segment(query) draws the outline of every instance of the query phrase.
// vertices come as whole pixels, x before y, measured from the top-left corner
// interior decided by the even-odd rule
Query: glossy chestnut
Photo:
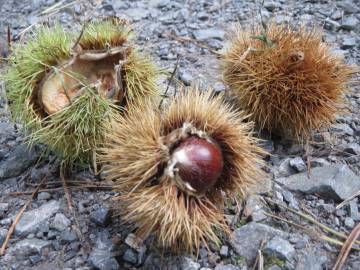
[[[222,172],[224,162],[222,152],[218,145],[205,139],[195,136],[191,136],[182,141],[175,149],[172,154],[173,160],[176,162],[175,167],[179,176],[187,188],[194,193],[203,193],[216,183]]]

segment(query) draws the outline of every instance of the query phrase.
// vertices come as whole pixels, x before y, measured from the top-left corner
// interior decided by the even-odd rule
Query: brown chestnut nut
[[[172,154],[172,158],[175,163],[175,167],[177,170],[178,174],[185,185],[191,191],[197,193],[204,193],[209,187],[213,186],[222,173],[223,165],[223,156],[219,147],[215,144],[205,139],[200,138],[196,136],[191,136],[180,143],[175,149]]]

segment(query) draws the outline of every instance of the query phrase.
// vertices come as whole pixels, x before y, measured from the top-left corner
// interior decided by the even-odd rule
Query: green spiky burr
[[[124,107],[134,102],[140,102],[144,98],[158,95],[156,82],[159,71],[145,54],[139,52],[132,42],[133,33],[129,24],[124,20],[116,18],[108,18],[86,23],[83,27],[81,32],[66,32],[59,24],[52,27],[41,26],[32,34],[27,43],[21,43],[16,45],[9,59],[10,65],[7,72],[4,76],[11,110],[14,118],[22,122],[29,133],[29,143],[43,143],[49,151],[54,151],[67,165],[85,164],[91,161],[94,155],[94,150],[104,139],[104,125],[110,120],[117,117]]]

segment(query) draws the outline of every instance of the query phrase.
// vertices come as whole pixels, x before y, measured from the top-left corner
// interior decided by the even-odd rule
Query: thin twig
[[[86,28],[88,23],[89,23],[90,19],[89,19],[85,21],[83,25],[79,35],[78,36],[73,46],[72,45],[72,50],[75,50],[82,37],[84,32]]]
[[[76,0],[66,4],[63,3],[67,2],[64,0],[57,3],[52,6],[51,6],[40,13],[40,15],[45,15],[51,13],[49,14],[54,14],[60,11],[61,10],[66,8],[77,3],[77,2],[81,2],[83,1]]]
[[[94,174],[96,177],[98,174],[97,166],[96,151],[94,148],[92,152],[93,156],[92,161],[93,164]]]
[[[68,208],[70,212],[73,216],[75,224],[75,230],[80,240],[82,241],[83,239],[76,213],[72,205],[72,202],[70,193],[68,189],[66,181],[64,175],[64,164],[62,161],[60,168],[60,178],[62,182],[65,195],[67,202]]]
[[[68,208],[71,212],[73,210],[73,206],[72,206],[70,193],[69,193],[66,181],[64,175],[64,163],[61,163],[60,170],[60,178],[62,182],[63,187],[65,194],[65,195],[67,202]]]
[[[265,243],[265,240],[263,239],[260,244],[260,246],[258,250],[258,254],[255,260],[252,270],[255,270],[257,264],[259,268],[260,266],[261,268],[261,264],[263,267],[263,259],[261,251]]]
[[[12,47],[11,42],[11,34],[10,25],[8,25],[7,30],[7,37],[8,53],[10,54],[12,48],[10,47]]]
[[[166,89],[164,93],[164,97],[161,100],[159,104],[159,107],[158,107],[160,110],[164,99],[168,92],[170,85],[173,80],[175,74],[179,64],[179,62],[181,58],[181,57],[182,56],[178,55],[176,63],[173,71],[168,82],[167,88]]]
[[[43,183],[47,180],[47,176],[45,176],[42,180],[38,186],[33,192],[28,200],[16,216],[11,226],[8,231],[5,241],[4,241],[0,250],[0,256],[4,255],[6,247],[14,231],[16,226],[20,220],[27,207],[28,207],[35,195],[39,190]]]
[[[345,262],[346,258],[347,258],[350,251],[357,238],[360,236],[360,223],[358,223],[354,229],[352,231],[349,236],[346,240],[340,252],[334,267],[333,266],[333,270],[341,270],[342,267]]]
[[[259,259],[258,264],[258,270],[264,270],[264,259],[262,253],[262,251],[260,250],[258,250],[258,255]]]
[[[84,185],[82,186],[69,186],[68,188],[70,189],[79,190],[87,188],[93,188],[105,190],[112,190],[113,186],[109,185],[110,186],[92,185]],[[28,195],[32,194],[33,191],[27,191],[23,192],[12,192],[5,195],[11,196],[15,196]],[[62,188],[64,187],[58,187],[56,188],[41,189],[37,192],[56,192],[64,189]]]
[[[311,230],[301,225],[296,223],[272,214],[270,213],[265,212],[265,216],[266,215],[270,217],[286,223],[295,227],[297,227],[302,230],[306,233],[313,236],[318,238],[324,241],[340,246],[342,246],[344,243],[336,239],[330,237],[321,233],[314,231]],[[360,251],[360,249],[358,248],[352,247],[352,249],[356,251]]]
[[[360,190],[359,190],[348,198],[346,199],[337,206],[336,205],[336,209],[340,209],[341,208],[355,198],[355,197],[360,196]]]
[[[110,186],[111,188],[111,184],[109,182],[108,184],[104,184],[105,182],[104,181],[100,182],[95,182],[92,180],[67,180],[67,184],[83,187],[90,185],[92,186],[93,185],[97,187],[106,187]],[[51,181],[46,184],[46,186],[53,185],[62,185],[62,181]],[[29,183],[25,184],[29,186],[34,186],[34,184]],[[69,186],[70,188],[73,186]],[[35,186],[37,186],[36,184]]]
[[[270,199],[271,198],[266,198],[266,200],[277,205],[282,207],[287,210],[301,217],[318,226],[324,230],[338,237],[345,239],[347,239],[348,236],[347,235],[337,231],[321,223],[309,215],[305,214],[301,212],[291,208],[283,204]],[[360,241],[355,242],[360,245]]]
[[[241,202],[239,202],[237,196],[235,199],[236,207],[235,214],[231,222],[231,226],[235,226],[238,221],[240,220],[244,210],[246,202],[246,200],[244,200]]]
[[[310,150],[309,141],[307,138],[305,146],[305,152],[307,167],[307,177],[310,178],[311,173],[311,169],[310,154]]]

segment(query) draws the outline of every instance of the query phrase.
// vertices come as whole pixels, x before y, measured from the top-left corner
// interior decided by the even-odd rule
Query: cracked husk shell
[[[42,143],[46,145],[48,150],[54,151],[65,162],[71,164],[78,163],[83,164],[89,162],[94,156],[94,150],[98,144],[102,142],[104,137],[104,124],[118,115],[124,107],[133,102],[140,102],[143,97],[157,96],[156,79],[159,72],[147,57],[139,53],[131,41],[132,33],[130,26],[125,20],[114,18],[102,19],[85,24],[81,33],[67,32],[57,24],[53,27],[41,26],[33,34],[26,43],[17,44],[10,58],[10,66],[5,77],[7,92],[13,116],[23,122],[30,133],[29,138],[30,143]]]

